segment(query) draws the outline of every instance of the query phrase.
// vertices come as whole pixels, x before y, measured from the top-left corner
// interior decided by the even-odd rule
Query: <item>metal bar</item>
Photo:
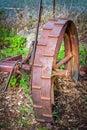
[[[55,18],[55,0],[53,0],[53,18]]]
[[[9,72],[10,72],[14,65],[15,61],[0,61],[0,71]]]
[[[16,56],[7,58],[4,60],[1,61],[13,61],[22,60],[22,55],[18,55]]]
[[[15,62],[12,68],[8,77],[7,82],[4,88],[4,90],[3,88],[0,92],[1,93],[5,92],[8,86],[12,75],[14,71],[14,69],[16,65],[19,61],[15,61]]]
[[[58,63],[56,64],[56,68],[58,68],[65,63],[70,60],[73,56],[71,53],[70,55],[69,55],[64,58]]]
[[[35,55],[36,49],[38,41],[38,36],[40,23],[41,19],[42,9],[42,0],[40,0],[39,7],[38,20],[36,32],[36,36],[34,46],[32,57],[32,64],[33,66]]]
[[[10,72],[14,65],[16,61],[0,61],[0,71],[9,72]],[[22,69],[28,71],[30,71],[31,67],[29,64],[23,64],[22,65],[20,61],[19,64],[19,68],[21,64],[21,68]],[[15,69],[15,68],[14,67],[14,69]]]

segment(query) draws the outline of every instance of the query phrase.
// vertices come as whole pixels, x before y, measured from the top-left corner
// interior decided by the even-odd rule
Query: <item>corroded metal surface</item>
[[[55,68],[58,69],[57,66],[56,59],[59,52],[60,48],[63,38],[65,39],[65,55],[64,59],[57,64],[59,65],[58,68],[62,63],[65,64],[66,64],[66,70],[63,70],[66,72],[60,71],[59,75],[61,73],[61,74],[70,71],[70,75],[72,76],[74,80],[77,80],[78,78],[78,41],[76,29],[74,23],[71,21],[67,21],[67,19],[50,19],[52,20],[48,21],[43,28],[43,29],[40,40],[39,40],[37,45],[35,57],[33,66],[32,79],[32,92],[34,104],[35,115],[37,120],[43,122],[48,122],[53,120],[52,113],[52,108],[51,103],[53,103],[54,89],[52,85],[52,78],[51,78],[53,69],[55,72]]]
[[[80,67],[79,72],[80,76],[85,77],[87,80],[87,65],[83,65],[85,66]]]

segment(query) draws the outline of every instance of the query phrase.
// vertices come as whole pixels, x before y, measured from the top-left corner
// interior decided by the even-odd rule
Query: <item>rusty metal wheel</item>
[[[48,23],[47,22],[43,28],[43,29],[40,40],[38,41],[38,45],[37,45],[35,57],[33,66],[32,75],[32,93],[34,105],[34,109],[36,118],[37,121],[46,122],[48,122],[53,121],[52,110],[52,104],[54,101],[54,88],[52,76],[55,73],[60,76],[67,76],[71,77],[75,80],[79,79],[78,78],[78,42],[76,28],[73,22],[65,19],[54,19],[56,20],[51,19]],[[59,61],[57,61],[57,57],[59,53],[60,48],[64,39],[65,53],[65,57],[63,58]],[[65,66],[63,71],[62,69],[61,71],[60,66],[64,64]]]

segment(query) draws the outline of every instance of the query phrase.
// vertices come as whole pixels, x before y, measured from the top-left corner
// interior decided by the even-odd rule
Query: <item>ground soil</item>
[[[54,122],[52,123],[47,123],[43,124],[36,121],[34,116],[33,109],[33,108],[27,96],[26,96],[24,92],[24,88],[21,87],[13,88],[8,89],[6,92],[0,95],[0,130],[19,130],[17,129],[24,130],[38,130],[40,127],[44,130],[44,127],[54,130],[86,130],[87,128],[87,87],[87,83],[86,79],[81,79],[76,83],[71,80],[62,79],[58,79],[58,87],[55,91],[55,103],[53,106],[53,110]],[[26,110],[29,109],[30,111],[30,112]]]

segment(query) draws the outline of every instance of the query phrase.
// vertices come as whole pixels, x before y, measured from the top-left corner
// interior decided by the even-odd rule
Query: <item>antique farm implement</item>
[[[3,92],[6,90],[11,78],[12,74],[15,73],[19,73],[21,68],[31,74],[31,89],[34,105],[34,109],[36,118],[38,121],[45,122],[51,121],[53,120],[52,113],[52,104],[54,104],[54,84],[55,80],[59,77],[63,77],[72,78],[76,82],[79,78],[80,72],[82,75],[80,76],[87,76],[87,67],[84,67],[80,68],[79,65],[79,47],[77,33],[76,27],[73,21],[62,18],[55,18],[55,0],[53,0],[53,18],[48,21],[43,27],[43,29],[39,41],[38,39],[39,25],[41,20],[42,6],[42,0],[40,0],[39,11],[37,28],[36,33],[36,38],[34,42],[32,42],[31,48],[29,53],[23,60],[21,55],[15,56],[16,57],[7,58],[1,61],[0,62],[0,70],[3,71],[9,72],[8,80],[6,86],[0,91]],[[57,60],[62,42],[64,42],[64,48],[65,55],[61,60]],[[64,69],[60,69],[62,65],[64,65]]]

